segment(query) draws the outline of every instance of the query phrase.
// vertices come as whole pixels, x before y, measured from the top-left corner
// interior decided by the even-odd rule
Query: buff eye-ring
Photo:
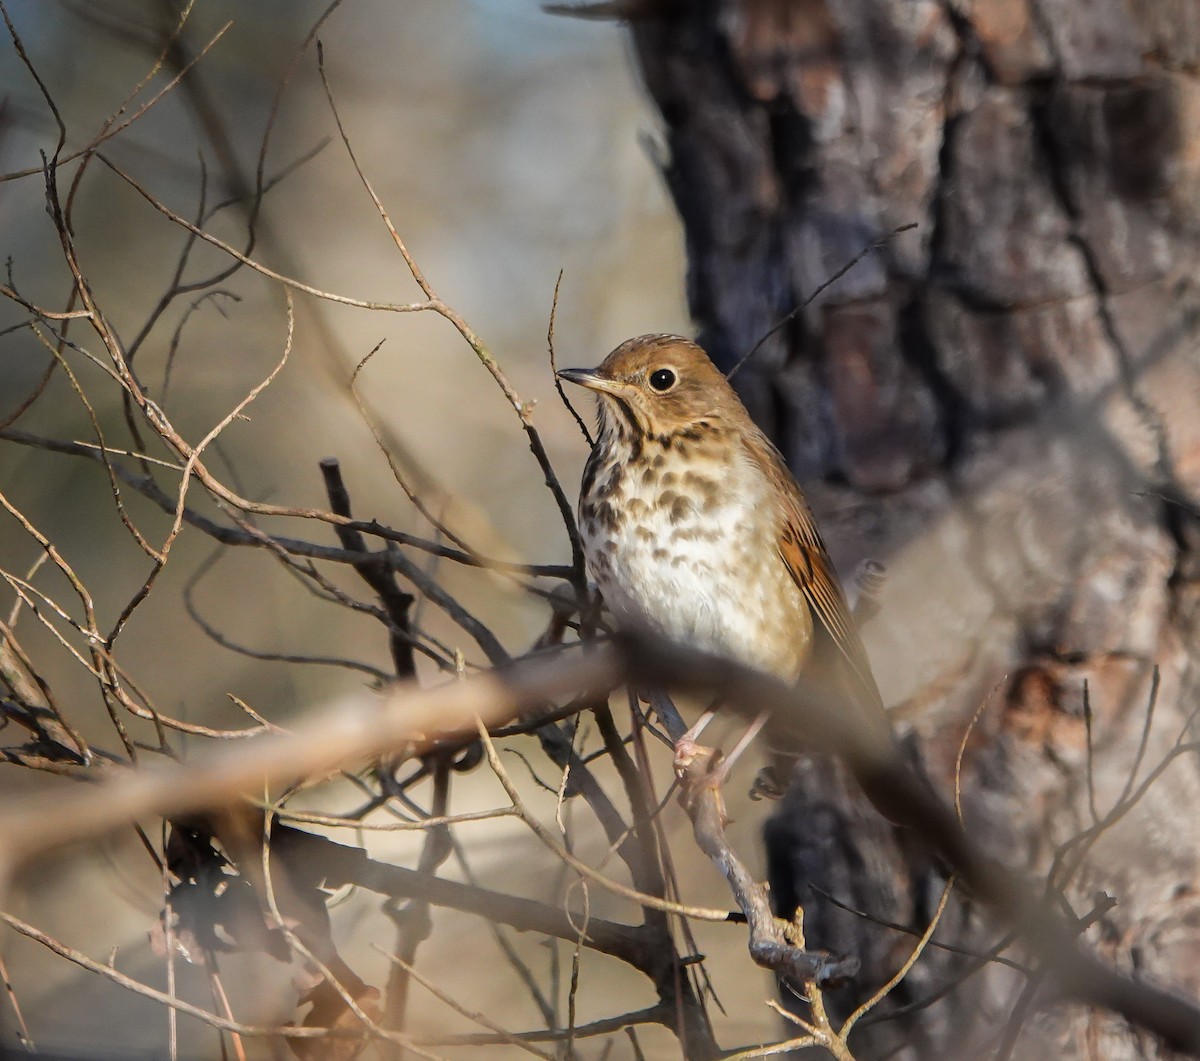
[[[649,379],[649,383],[652,389],[660,393],[663,393],[671,389],[675,384],[677,380],[676,372],[669,368],[659,368],[650,374]]]

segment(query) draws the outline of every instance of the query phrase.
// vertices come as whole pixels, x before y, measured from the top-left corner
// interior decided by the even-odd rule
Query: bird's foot
[[[789,782],[788,777],[780,772],[774,763],[764,767],[757,772],[749,793],[750,798],[755,801],[765,800],[778,801],[785,795]]]
[[[685,735],[675,745],[675,771],[681,787],[681,801],[685,806],[694,805],[699,797],[708,792],[713,794],[720,822],[724,825],[728,821],[722,793],[722,789],[728,776],[728,762],[720,750],[698,745],[694,739]]]
[[[689,732],[680,738],[674,745],[674,770],[677,778],[682,782],[690,779],[693,783],[703,778],[709,783],[720,787],[726,781],[733,761],[725,756],[721,749],[700,745]]]
[[[689,771],[698,758],[710,758],[714,753],[712,749],[701,746],[690,731],[682,736],[674,745],[674,772],[681,781]]]

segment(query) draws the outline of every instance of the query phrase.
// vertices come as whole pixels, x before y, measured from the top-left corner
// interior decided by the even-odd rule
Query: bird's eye
[[[675,385],[677,378],[675,372],[668,368],[660,368],[651,373],[649,377],[650,386],[656,391],[662,393],[668,391]]]

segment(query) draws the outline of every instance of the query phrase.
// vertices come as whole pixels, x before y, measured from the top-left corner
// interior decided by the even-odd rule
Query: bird
[[[872,725],[887,727],[883,702],[847,599],[807,501],[779,451],[753,421],[730,383],[700,346],[679,334],[648,334],[623,341],[595,369],[562,369],[556,376],[593,392],[597,399],[597,435],[582,476],[577,523],[588,569],[619,629],[648,630],[676,641],[751,666],[794,685],[802,676],[831,691],[831,702],[859,713]],[[785,770],[803,748],[803,738],[787,720],[759,716],[727,760],[730,764],[762,727],[777,759],[758,788],[770,796],[782,794]],[[677,761],[689,751],[708,713],[676,745]]]

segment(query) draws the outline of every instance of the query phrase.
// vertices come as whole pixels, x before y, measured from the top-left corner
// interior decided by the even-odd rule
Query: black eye
[[[661,392],[667,392],[676,382],[676,376],[675,372],[668,368],[661,368],[651,373],[649,377],[650,386],[656,391]]]

